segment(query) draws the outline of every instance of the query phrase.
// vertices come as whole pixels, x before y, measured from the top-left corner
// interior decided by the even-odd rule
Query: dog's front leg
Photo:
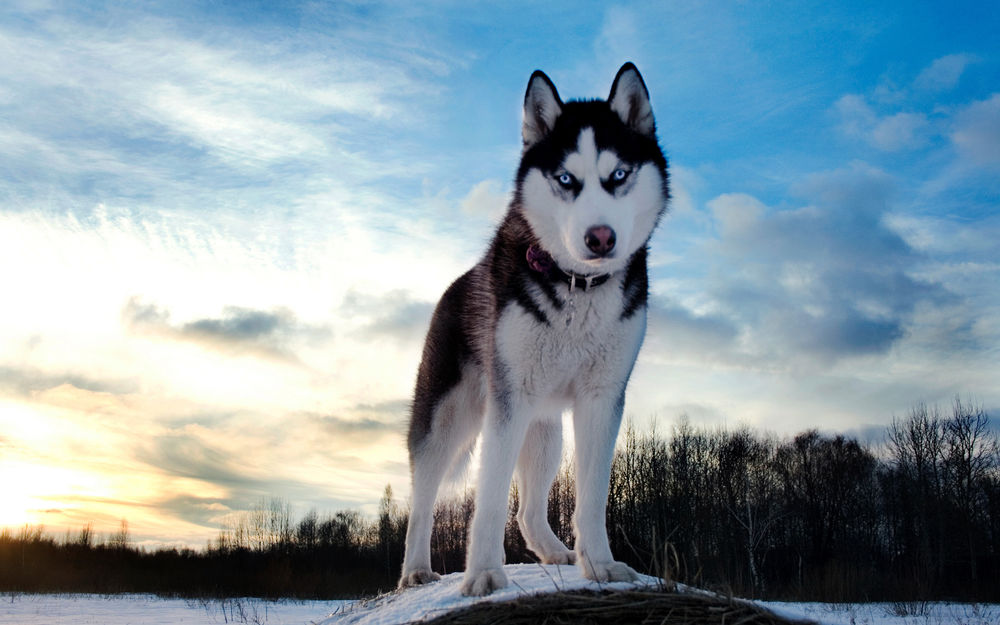
[[[625,564],[614,560],[610,549],[606,527],[606,513],[611,464],[624,405],[624,393],[610,392],[578,397],[574,403],[574,422],[577,476],[576,481],[577,499],[573,517],[576,542],[577,563],[586,578],[601,582],[616,581],[630,581],[638,579],[637,573]]]
[[[523,443],[528,424],[527,411],[520,406],[512,406],[510,400],[492,398],[489,403],[483,430],[481,460],[474,513],[470,534],[465,574],[461,589],[462,594],[468,596],[482,596],[507,586],[508,582],[502,569],[504,561],[504,550],[503,541],[508,509],[508,498],[514,467]]]

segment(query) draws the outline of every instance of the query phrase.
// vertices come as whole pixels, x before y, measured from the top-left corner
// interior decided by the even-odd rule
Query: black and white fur
[[[523,149],[513,200],[483,259],[447,289],[434,312],[418,373],[408,440],[412,479],[412,502],[400,588],[439,579],[431,569],[430,548],[434,504],[440,483],[451,467],[464,459],[481,433],[481,462],[462,594],[482,596],[505,586],[503,539],[511,477],[516,477],[520,498],[517,520],[526,543],[544,563],[578,564],[587,578],[604,582],[635,579],[635,572],[611,556],[605,524],[611,460],[623,410],[625,388],[645,333],[647,297],[647,244],[668,200],[667,162],[658,144],[647,89],[636,67],[628,62],[618,72],[607,100],[561,102],[552,81],[539,70],[531,76],[524,99]],[[574,515],[575,550],[571,551],[554,535],[546,519],[547,497],[561,457],[563,411],[573,410],[577,499]]]

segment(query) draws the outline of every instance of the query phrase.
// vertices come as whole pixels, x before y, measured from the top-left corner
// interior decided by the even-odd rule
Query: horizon
[[[956,396],[997,415],[1000,404],[1000,264],[996,259],[1000,220],[1000,15],[979,3],[822,4],[818,3],[581,6],[559,3],[522,11],[439,2],[419,6],[213,3],[125,6],[24,0],[0,8],[0,43],[8,60],[0,75],[0,478],[11,490],[0,510],[0,526],[44,525],[60,534],[92,522],[97,533],[113,533],[125,518],[137,544],[200,545],[216,537],[223,519],[265,497],[281,497],[303,513],[356,509],[372,515],[387,483],[403,502],[410,488],[403,432],[424,334],[438,296],[480,257],[509,199],[520,150],[520,110],[531,71],[545,70],[564,99],[604,98],[621,63],[634,61],[649,88],[660,140],[670,163],[672,202],[651,242],[649,329],[627,392],[625,412],[640,427],[668,429],[682,416],[703,427],[745,425],[786,437],[812,428],[869,440],[920,402],[947,410]]]

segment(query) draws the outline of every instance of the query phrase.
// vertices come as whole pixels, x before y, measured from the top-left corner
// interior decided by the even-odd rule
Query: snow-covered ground
[[[576,566],[528,564],[505,565],[504,570],[510,583],[508,587],[497,591],[485,598],[463,597],[459,591],[463,573],[446,574],[439,582],[386,595],[373,600],[344,606],[340,612],[318,625],[393,625],[432,618],[443,613],[468,606],[479,601],[503,601],[540,593],[591,588],[625,589],[660,584],[659,578],[645,576],[637,583],[622,583],[600,584],[584,579]]]
[[[461,572],[444,577],[440,582],[362,602],[322,601],[288,601],[272,602],[254,599],[235,599],[220,601],[203,601],[159,598],[147,595],[104,596],[86,595],[46,595],[0,594],[0,625],[212,625],[222,623],[261,625],[392,625],[428,618],[484,599],[463,598],[459,591]],[[837,604],[761,602],[763,606],[788,617],[808,619],[826,625],[1000,625],[1000,605],[931,603],[927,604]],[[506,600],[537,593],[586,588],[629,588],[632,584],[597,584],[581,578],[575,566],[507,565],[505,570],[511,582],[509,587],[484,600]],[[658,584],[656,578],[644,577],[636,586]],[[701,592],[694,589],[682,589],[687,592]]]
[[[311,625],[340,608],[345,601],[284,601],[274,602],[255,599],[234,599],[206,601],[178,599],[164,599],[149,595],[37,595],[0,593],[0,625],[212,625],[228,623],[259,625]]]
[[[398,593],[393,593],[371,601],[344,605],[338,613],[316,625],[394,625],[428,618],[484,600],[501,601],[534,594],[559,590],[594,589],[624,589],[632,587],[655,586],[661,582],[658,578],[645,576],[637,583],[600,584],[584,579],[576,566],[522,564],[503,567],[510,581],[510,586],[484,599],[468,598],[460,595],[461,572],[444,576],[440,582]],[[898,605],[888,604],[840,604],[757,602],[762,606],[789,618],[813,620],[824,625],[1000,625],[1000,605],[975,605],[935,603]],[[704,592],[694,588],[680,587],[681,592]],[[899,616],[898,612],[910,612],[911,616]]]
[[[934,602],[897,604],[883,603],[837,604],[767,602],[756,603],[786,617],[812,620],[823,625],[1000,625],[1000,604],[967,604]]]

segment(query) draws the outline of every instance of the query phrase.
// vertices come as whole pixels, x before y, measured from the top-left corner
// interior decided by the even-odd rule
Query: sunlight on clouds
[[[101,393],[92,393],[66,385],[34,395],[27,403],[2,402],[2,429],[7,433],[4,478],[19,470],[32,471],[3,512],[6,518],[44,524],[51,529],[74,529],[93,521],[97,531],[112,531],[121,518],[128,518],[134,532],[146,536],[181,536],[196,543],[212,533],[211,525],[232,505],[243,506],[255,498],[287,491],[289,484],[311,485],[309,490],[292,490],[298,501],[319,507],[332,500],[362,502],[384,485],[387,467],[398,452],[379,449],[391,441],[376,432],[360,437],[339,438],[332,430],[327,436],[293,415],[270,415],[265,411],[238,415],[204,425],[190,422],[177,428],[163,424],[180,415],[148,398],[132,403]],[[161,498],[189,501],[173,519],[157,508]],[[359,454],[365,460],[337,468],[343,453]],[[390,470],[400,478],[406,473]]]
[[[8,519],[0,524],[23,523],[49,523],[52,515],[60,518],[80,506],[79,499],[117,496],[109,482],[111,466],[96,472],[90,462],[95,454],[99,456],[107,441],[100,435],[100,427],[81,426],[54,409],[0,400],[0,428],[5,434],[8,449],[0,463],[0,479],[11,496],[4,503],[3,515]],[[87,406],[80,406],[85,415],[88,410]]]
[[[163,85],[149,93],[153,118],[171,125],[174,130],[187,136],[196,144],[216,149],[222,158],[233,158],[242,162],[269,161],[307,155],[314,159],[322,159],[326,151],[324,143],[313,135],[294,125],[260,117],[242,103],[234,102],[228,97],[215,102],[200,93],[191,92],[172,85]]]
[[[0,502],[0,527],[9,527],[27,524],[44,524],[47,517],[47,511],[65,506],[65,502],[59,499],[70,493],[76,495],[96,492],[93,487],[94,479],[68,468],[58,467],[45,463],[34,463],[4,458],[0,460],[0,481],[4,486],[4,496]]]
[[[0,287],[11,296],[0,337],[16,350],[4,352],[0,365],[22,377],[11,390],[22,393],[5,431],[14,432],[26,450],[46,449],[40,462],[62,468],[61,457],[74,458],[71,470],[90,483],[54,490],[41,507],[52,511],[37,519],[51,527],[73,527],[92,519],[101,531],[126,517],[136,535],[204,537],[219,516],[219,506],[234,510],[261,496],[282,493],[322,510],[335,502],[365,506],[390,478],[404,492],[408,468],[400,461],[406,406],[432,302],[417,298],[415,291],[437,295],[456,274],[456,262],[447,251],[415,252],[424,242],[411,232],[381,253],[363,220],[322,227],[298,240],[294,264],[286,264],[268,241],[241,242],[212,224],[146,219],[125,211],[103,208],[87,223],[72,217],[32,213],[0,215],[0,264],[32,268],[0,276]],[[405,293],[379,291],[396,285],[372,285],[369,272],[411,266],[419,256],[426,267],[409,281]],[[153,510],[150,493],[172,493],[171,516]],[[345,278],[340,270],[362,257],[370,267]],[[59,380],[71,380],[113,392],[94,392]],[[383,415],[363,408],[381,403],[391,407]],[[212,463],[201,462],[202,451],[215,455]]]

